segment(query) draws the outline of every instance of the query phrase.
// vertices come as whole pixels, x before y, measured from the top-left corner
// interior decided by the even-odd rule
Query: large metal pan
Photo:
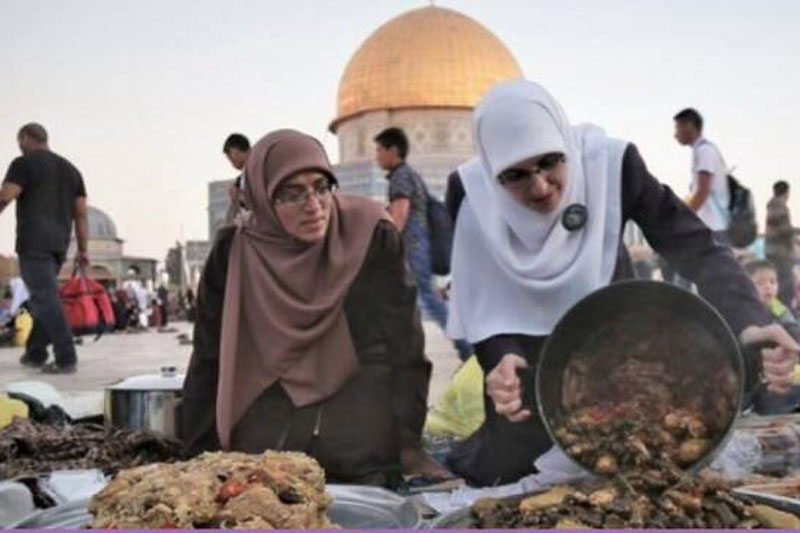
[[[543,347],[536,371],[536,402],[539,413],[551,438],[564,451],[555,431],[572,409],[593,405],[614,395],[622,399],[636,391],[621,389],[610,377],[613,370],[633,353],[642,359],[644,365],[665,369],[664,375],[658,374],[642,380],[646,387],[659,387],[684,397],[700,397],[718,412],[711,448],[689,469],[696,470],[708,464],[728,438],[742,404],[744,376],[744,365],[737,340],[720,313],[699,296],[668,284],[650,281],[632,281],[612,284],[589,295],[572,307],[556,326]],[[669,378],[669,390],[665,384]]]

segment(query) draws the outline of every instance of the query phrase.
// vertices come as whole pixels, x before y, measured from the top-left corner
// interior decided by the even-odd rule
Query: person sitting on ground
[[[251,210],[233,226],[221,229],[206,263],[198,291],[193,351],[184,387],[181,436],[190,455],[218,449],[260,453],[268,449],[302,451],[319,460],[329,481],[397,487],[403,474],[447,473],[421,450],[421,433],[426,414],[431,366],[423,354],[424,342],[414,283],[405,266],[402,238],[380,205],[368,199],[334,193],[337,182],[320,141],[295,130],[278,130],[265,136],[253,146],[246,163],[245,200]]]
[[[572,126],[560,105],[540,84],[518,80],[499,84],[488,91],[475,109],[473,125],[477,156],[460,166],[448,194],[456,222],[452,261],[452,290],[448,332],[451,338],[466,338],[474,347],[485,376],[485,423],[449,456],[447,465],[473,485],[488,486],[512,482],[534,472],[534,461],[553,446],[539,412],[523,402],[521,368],[537,366],[542,349],[555,326],[571,307],[593,292],[627,276],[623,233],[626,221],[636,222],[654,251],[665,258],[681,276],[697,285],[700,294],[718,309],[742,344],[771,344],[760,351],[763,374],[771,393],[786,394],[790,391],[800,346],[769,314],[759,300],[755,288],[727,246],[721,245],[708,226],[650,173],[634,144],[608,136],[602,128],[590,124]],[[535,396],[535,385],[527,389]]]
[[[800,327],[791,310],[784,305],[779,296],[779,276],[778,269],[775,264],[768,260],[754,260],[745,264],[745,268],[749,274],[757,290],[760,300],[787,332],[800,343]],[[795,383],[788,395],[776,395],[768,391],[760,392],[752,398],[754,410],[758,413],[764,415],[780,415],[793,412],[800,408],[800,387]],[[799,365],[795,365],[795,376]]]
[[[785,306],[778,296],[778,274],[776,266],[770,260],[756,260],[747,263],[745,267],[756,288],[761,301],[790,335],[800,342],[800,326],[791,310]]]

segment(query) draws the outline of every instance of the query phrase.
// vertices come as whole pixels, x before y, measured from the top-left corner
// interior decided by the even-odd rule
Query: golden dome
[[[330,127],[333,132],[341,121],[367,111],[404,108],[439,107],[473,108],[487,89],[497,82],[523,77],[515,59],[501,41],[486,28],[463,14],[447,9],[431,6],[407,12],[387,22],[370,35],[349,61],[340,83],[338,95],[338,114]]]

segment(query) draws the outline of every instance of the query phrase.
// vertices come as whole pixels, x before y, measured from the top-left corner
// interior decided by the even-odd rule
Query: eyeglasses
[[[516,167],[507,169],[500,173],[497,178],[500,184],[515,187],[524,187],[529,183],[531,178],[543,172],[550,171],[562,163],[566,163],[566,158],[565,154],[555,152],[546,154],[540,157],[534,167],[529,169]]]
[[[329,201],[336,187],[331,183],[325,180],[325,182],[317,184],[310,188],[305,188],[294,185],[289,185],[278,190],[275,194],[273,200],[276,205],[286,205],[295,207],[299,207],[308,203],[312,196],[322,203]]]

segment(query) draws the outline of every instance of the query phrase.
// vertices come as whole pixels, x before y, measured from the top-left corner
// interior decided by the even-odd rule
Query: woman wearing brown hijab
[[[414,286],[405,269],[400,236],[378,204],[364,198],[334,194],[335,180],[322,145],[314,138],[293,130],[281,130],[268,134],[253,146],[246,167],[246,203],[252,210],[232,227],[221,230],[207,261],[199,289],[193,352],[183,393],[182,436],[190,453],[219,449],[259,453],[266,449],[303,451],[318,459],[332,481],[394,486],[400,481],[401,461],[406,471],[425,463],[418,446],[425,417],[430,365],[423,355],[423,339]]]

